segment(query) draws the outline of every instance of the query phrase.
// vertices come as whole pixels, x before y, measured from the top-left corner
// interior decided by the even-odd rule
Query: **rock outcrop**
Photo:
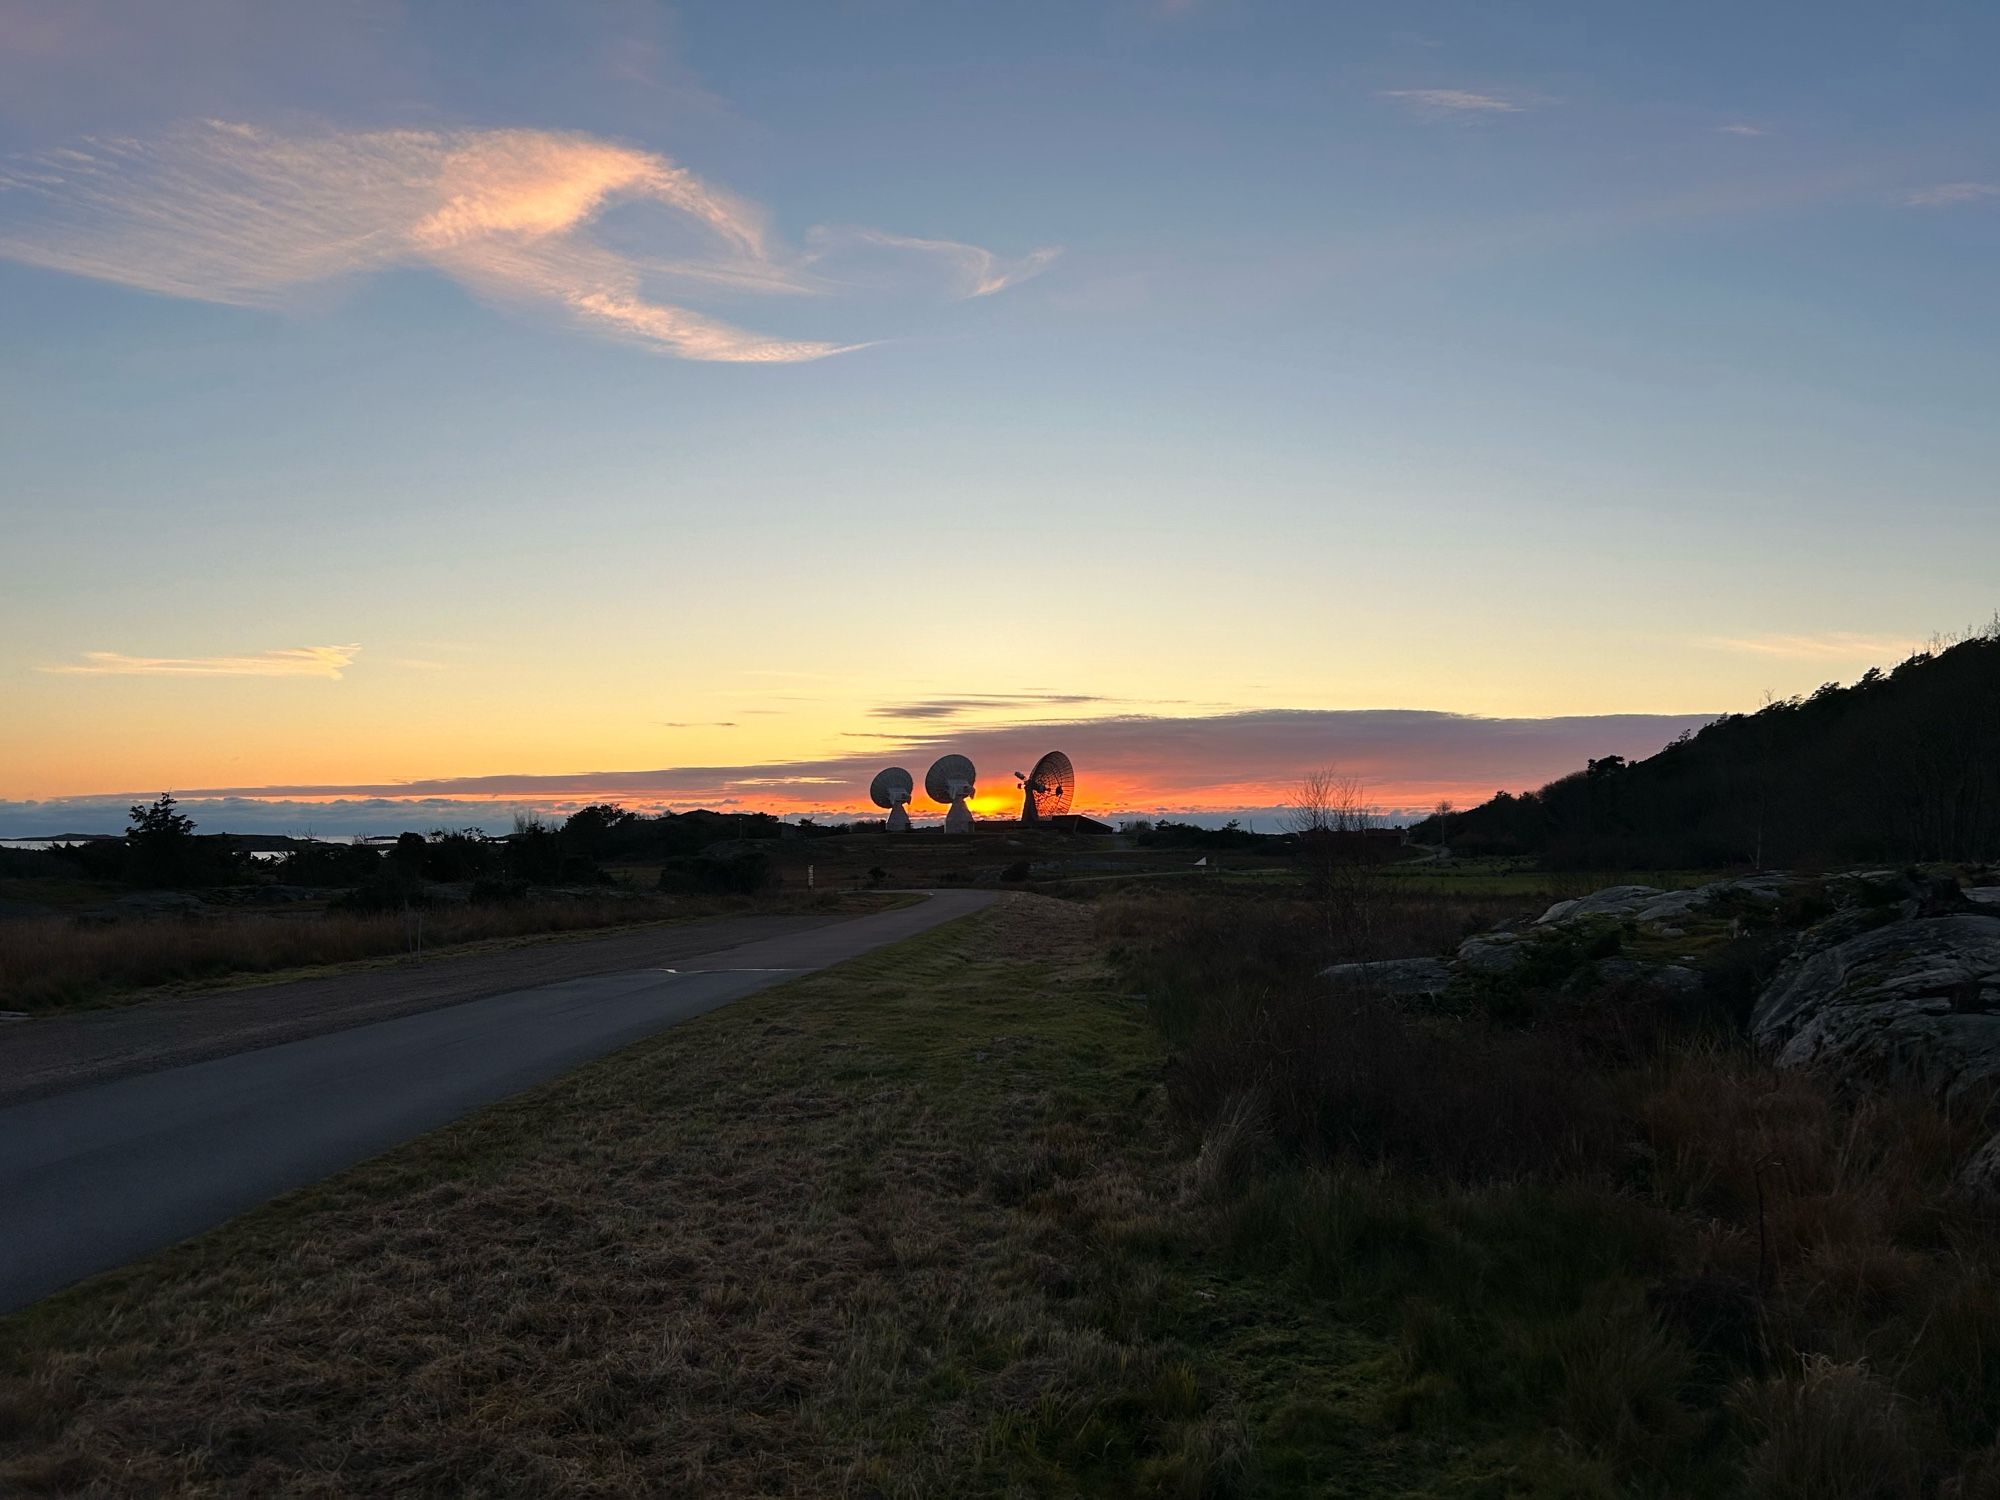
[[[1657,888],[1640,885],[1623,885],[1605,888],[1582,897],[1555,903],[1538,920],[1538,925],[1568,922],[1595,915],[1632,916],[1641,908],[1657,901],[1668,893]]]
[[[1614,986],[1648,986],[1667,991],[1670,995],[1692,999],[1704,991],[1704,980],[1699,972],[1684,965],[1643,961],[1625,958],[1606,958],[1593,964],[1593,974],[1599,983]]]
[[[1555,903],[1537,920],[1537,925],[1569,923],[1591,916],[1609,916],[1649,923],[1672,923],[1736,903],[1744,905],[1774,907],[1781,901],[1784,891],[1795,882],[1793,877],[1781,871],[1717,881],[1689,890],[1669,891],[1642,885],[1611,886],[1580,898]]]
[[[1476,936],[1468,939],[1458,947],[1456,958],[1460,967],[1475,974],[1501,974],[1513,972],[1525,960],[1529,952],[1528,941],[1518,935],[1494,933]]]
[[[1780,1066],[1818,1069],[1845,1081],[1914,1086],[1947,1103],[2000,1092],[2000,885],[1961,889],[1952,878],[1874,869],[1809,881],[1781,873],[1738,877],[1675,892],[1644,885],[1616,885],[1553,906],[1525,930],[1498,930],[1466,939],[1451,959],[1421,958],[1337,965],[1322,972],[1329,981],[1397,997],[1436,997],[1453,988],[1505,984],[1531,961],[1538,984],[1553,967],[1558,981],[1622,989],[1648,985],[1686,999],[1699,995],[1706,984],[1697,958],[1680,956],[1679,940],[1692,928],[1688,949],[1741,930],[1738,917],[1795,944],[1790,956],[1753,1004],[1750,1035]],[[1621,930],[1624,951],[1581,961],[1574,933],[1612,925]],[[1773,924],[1789,891],[1822,919],[1789,939]],[[2000,1140],[1995,1141],[1987,1170],[2000,1194]]]
[[[1812,1068],[1844,1083],[1915,1087],[1945,1105],[1991,1109],[2000,1128],[2000,890],[1991,871],[1978,871],[1966,889],[1950,876],[1891,870],[1867,870],[1811,880],[1778,873],[1728,879],[1677,892],[1638,884],[1614,886],[1554,905],[1524,930],[1501,929],[1466,939],[1452,959],[1426,958],[1337,965],[1323,974],[1336,983],[1402,999],[1504,992],[1528,981],[1608,994],[1649,986],[1678,999],[1694,1000],[1706,986],[1699,954],[1744,931],[1763,932],[1791,951],[1750,1009],[1749,1035],[1782,1068]],[[1966,1189],[2000,1201],[2000,1133],[1969,1158],[1959,1179]],[[1787,928],[1780,912],[1818,913],[1811,926]],[[1616,932],[1610,957],[1597,941]]]
[[[1321,971],[1321,977],[1339,986],[1393,996],[1428,997],[1441,994],[1452,981],[1452,966],[1438,958],[1408,958],[1334,965]]]
[[[1948,1104],[2000,1080],[2000,913],[1969,910],[1938,915],[1901,917],[1849,936],[1839,916],[1806,934],[1800,949],[1759,997],[1751,1015],[1751,1036],[1784,1067],[1814,1067],[1845,1079],[1916,1086]]]

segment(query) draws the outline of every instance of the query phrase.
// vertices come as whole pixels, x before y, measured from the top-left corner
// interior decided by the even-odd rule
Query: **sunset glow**
[[[1992,611],[1995,358],[1991,270],[2000,206],[1979,20],[1911,64],[1892,150],[1859,80],[1903,42],[1830,23],[1823,68],[1793,68],[1781,26],[1717,55],[1687,16],[1625,17],[1612,39],[1513,27],[1485,6],[1389,10],[1138,3],[910,16],[801,7],[775,28],[738,9],[548,8],[472,43],[440,10],[46,7],[0,58],[0,294],[9,309],[0,833],[116,829],[129,801],[172,788],[220,820],[271,827],[470,822],[598,800],[863,816],[872,770],[962,749],[981,765],[980,815],[1011,815],[1014,772],[1051,747],[1076,757],[1083,812],[1270,817],[1305,770],[1337,766],[1391,814],[1538,785],[1597,754],[1645,755],[1704,719],[1855,676]]]

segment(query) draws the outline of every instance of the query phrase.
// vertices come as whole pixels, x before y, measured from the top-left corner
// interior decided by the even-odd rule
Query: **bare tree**
[[[1436,822],[1438,855],[1441,859],[1449,854],[1447,826],[1449,820],[1456,811],[1455,805],[1451,799],[1441,799],[1433,808],[1433,816]]]
[[[1321,909],[1330,943],[1355,954],[1366,952],[1372,933],[1379,864],[1367,833],[1380,823],[1378,811],[1366,801],[1360,779],[1323,767],[1302,777],[1284,814],[1283,825],[1296,838],[1310,896]]]

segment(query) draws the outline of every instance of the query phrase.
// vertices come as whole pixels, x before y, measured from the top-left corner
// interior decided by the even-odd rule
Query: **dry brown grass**
[[[1747,1465],[1745,1491],[1756,1500],[1917,1500],[1924,1492],[1923,1467],[1912,1434],[1915,1418],[1908,1405],[1859,1363],[1838,1363],[1824,1356],[1808,1356],[1797,1371],[1784,1377],[1743,1385],[1734,1404],[1756,1433],[1756,1446]]]
[[[1127,887],[1097,901],[1100,934],[1125,949],[1127,962],[1148,951],[1170,952],[1178,963],[1199,955],[1204,979],[1227,983],[1246,973],[1262,978],[1343,959],[1369,959],[1449,952],[1468,935],[1487,930],[1501,920],[1540,913],[1548,903],[1539,896],[1464,892],[1383,878],[1366,888],[1365,930],[1327,933],[1323,907],[1294,886],[1211,885],[1199,888]]]
[[[1549,1492],[1864,1497],[2000,1495],[2000,1221],[1955,1191],[1956,1171],[1993,1125],[1982,1107],[1943,1112],[1927,1098],[1889,1092],[1840,1092],[1810,1075],[1778,1072],[1722,1031],[1717,1006],[1670,1006],[1554,973],[1545,991],[1458,997],[1427,1012],[1336,994],[1307,978],[1318,937],[1309,912],[1249,912],[1240,949],[1227,945],[1237,914],[1220,905],[1205,916],[1126,899],[1103,916],[1129,978],[1152,1002],[1172,1044],[1168,1076],[1173,1118],[1201,1143],[1186,1182],[1210,1207],[1218,1243],[1240,1268],[1272,1272],[1398,1341],[1401,1384],[1384,1401],[1391,1420],[1461,1434],[1544,1426],[1560,1435],[1547,1458],[1564,1476]]]
[[[0,1007],[36,1011],[98,1000],[125,991],[231,975],[316,967],[413,952],[420,942],[425,953],[483,941],[548,935],[692,918],[754,909],[746,898],[667,898],[647,895],[436,908],[425,911],[420,919],[405,913],[220,914],[197,917],[88,922],[57,918],[0,923]]]
[[[1652,1192],[1690,1218],[1682,1268],[1690,1274],[1756,1289],[1762,1351],[1774,1374],[1746,1390],[1740,1404],[1760,1433],[1750,1466],[1756,1494],[1854,1496],[1923,1494],[1961,1467],[1984,1474],[2000,1424],[2000,1249],[1991,1212],[1955,1193],[1955,1171],[1990,1128],[1978,1111],[1944,1112],[1923,1096],[1881,1092],[1840,1096],[1809,1075],[1779,1072],[1742,1050],[1700,1046],[1671,1052],[1638,1089],[1635,1113],[1651,1152]],[[1839,1469],[1856,1476],[1844,1488],[1812,1479]]]
[[[1151,1332],[1160,1276],[1124,1248],[1155,1239],[1172,1176],[1159,1143],[1155,1048],[1142,1014],[1114,995],[1088,943],[1088,919],[1059,904],[1017,895],[996,910],[875,957],[741,1001],[156,1258],[0,1322],[9,1376],[0,1395],[0,1491],[96,1495],[603,1494],[922,1495],[1048,1492],[1084,1483],[1127,1493],[1218,1493],[1246,1459],[1227,1404]]]

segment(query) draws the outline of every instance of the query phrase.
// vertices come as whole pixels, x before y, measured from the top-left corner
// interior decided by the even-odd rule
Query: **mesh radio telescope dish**
[[[888,832],[908,831],[911,826],[905,805],[913,796],[914,782],[911,773],[902,767],[891,766],[877,773],[871,784],[870,797],[876,806],[889,810],[886,825]]]
[[[961,755],[949,754],[939,758],[930,768],[925,777],[926,793],[932,801],[948,805],[950,809],[944,822],[944,831],[948,833],[970,832],[973,820],[965,800],[975,794],[976,771],[972,761]]]
[[[1026,824],[1064,815],[1070,810],[1074,788],[1074,775],[1071,761],[1064,752],[1052,751],[1043,755],[1028,774],[1014,773],[1021,784],[1023,795],[1021,821]]]

